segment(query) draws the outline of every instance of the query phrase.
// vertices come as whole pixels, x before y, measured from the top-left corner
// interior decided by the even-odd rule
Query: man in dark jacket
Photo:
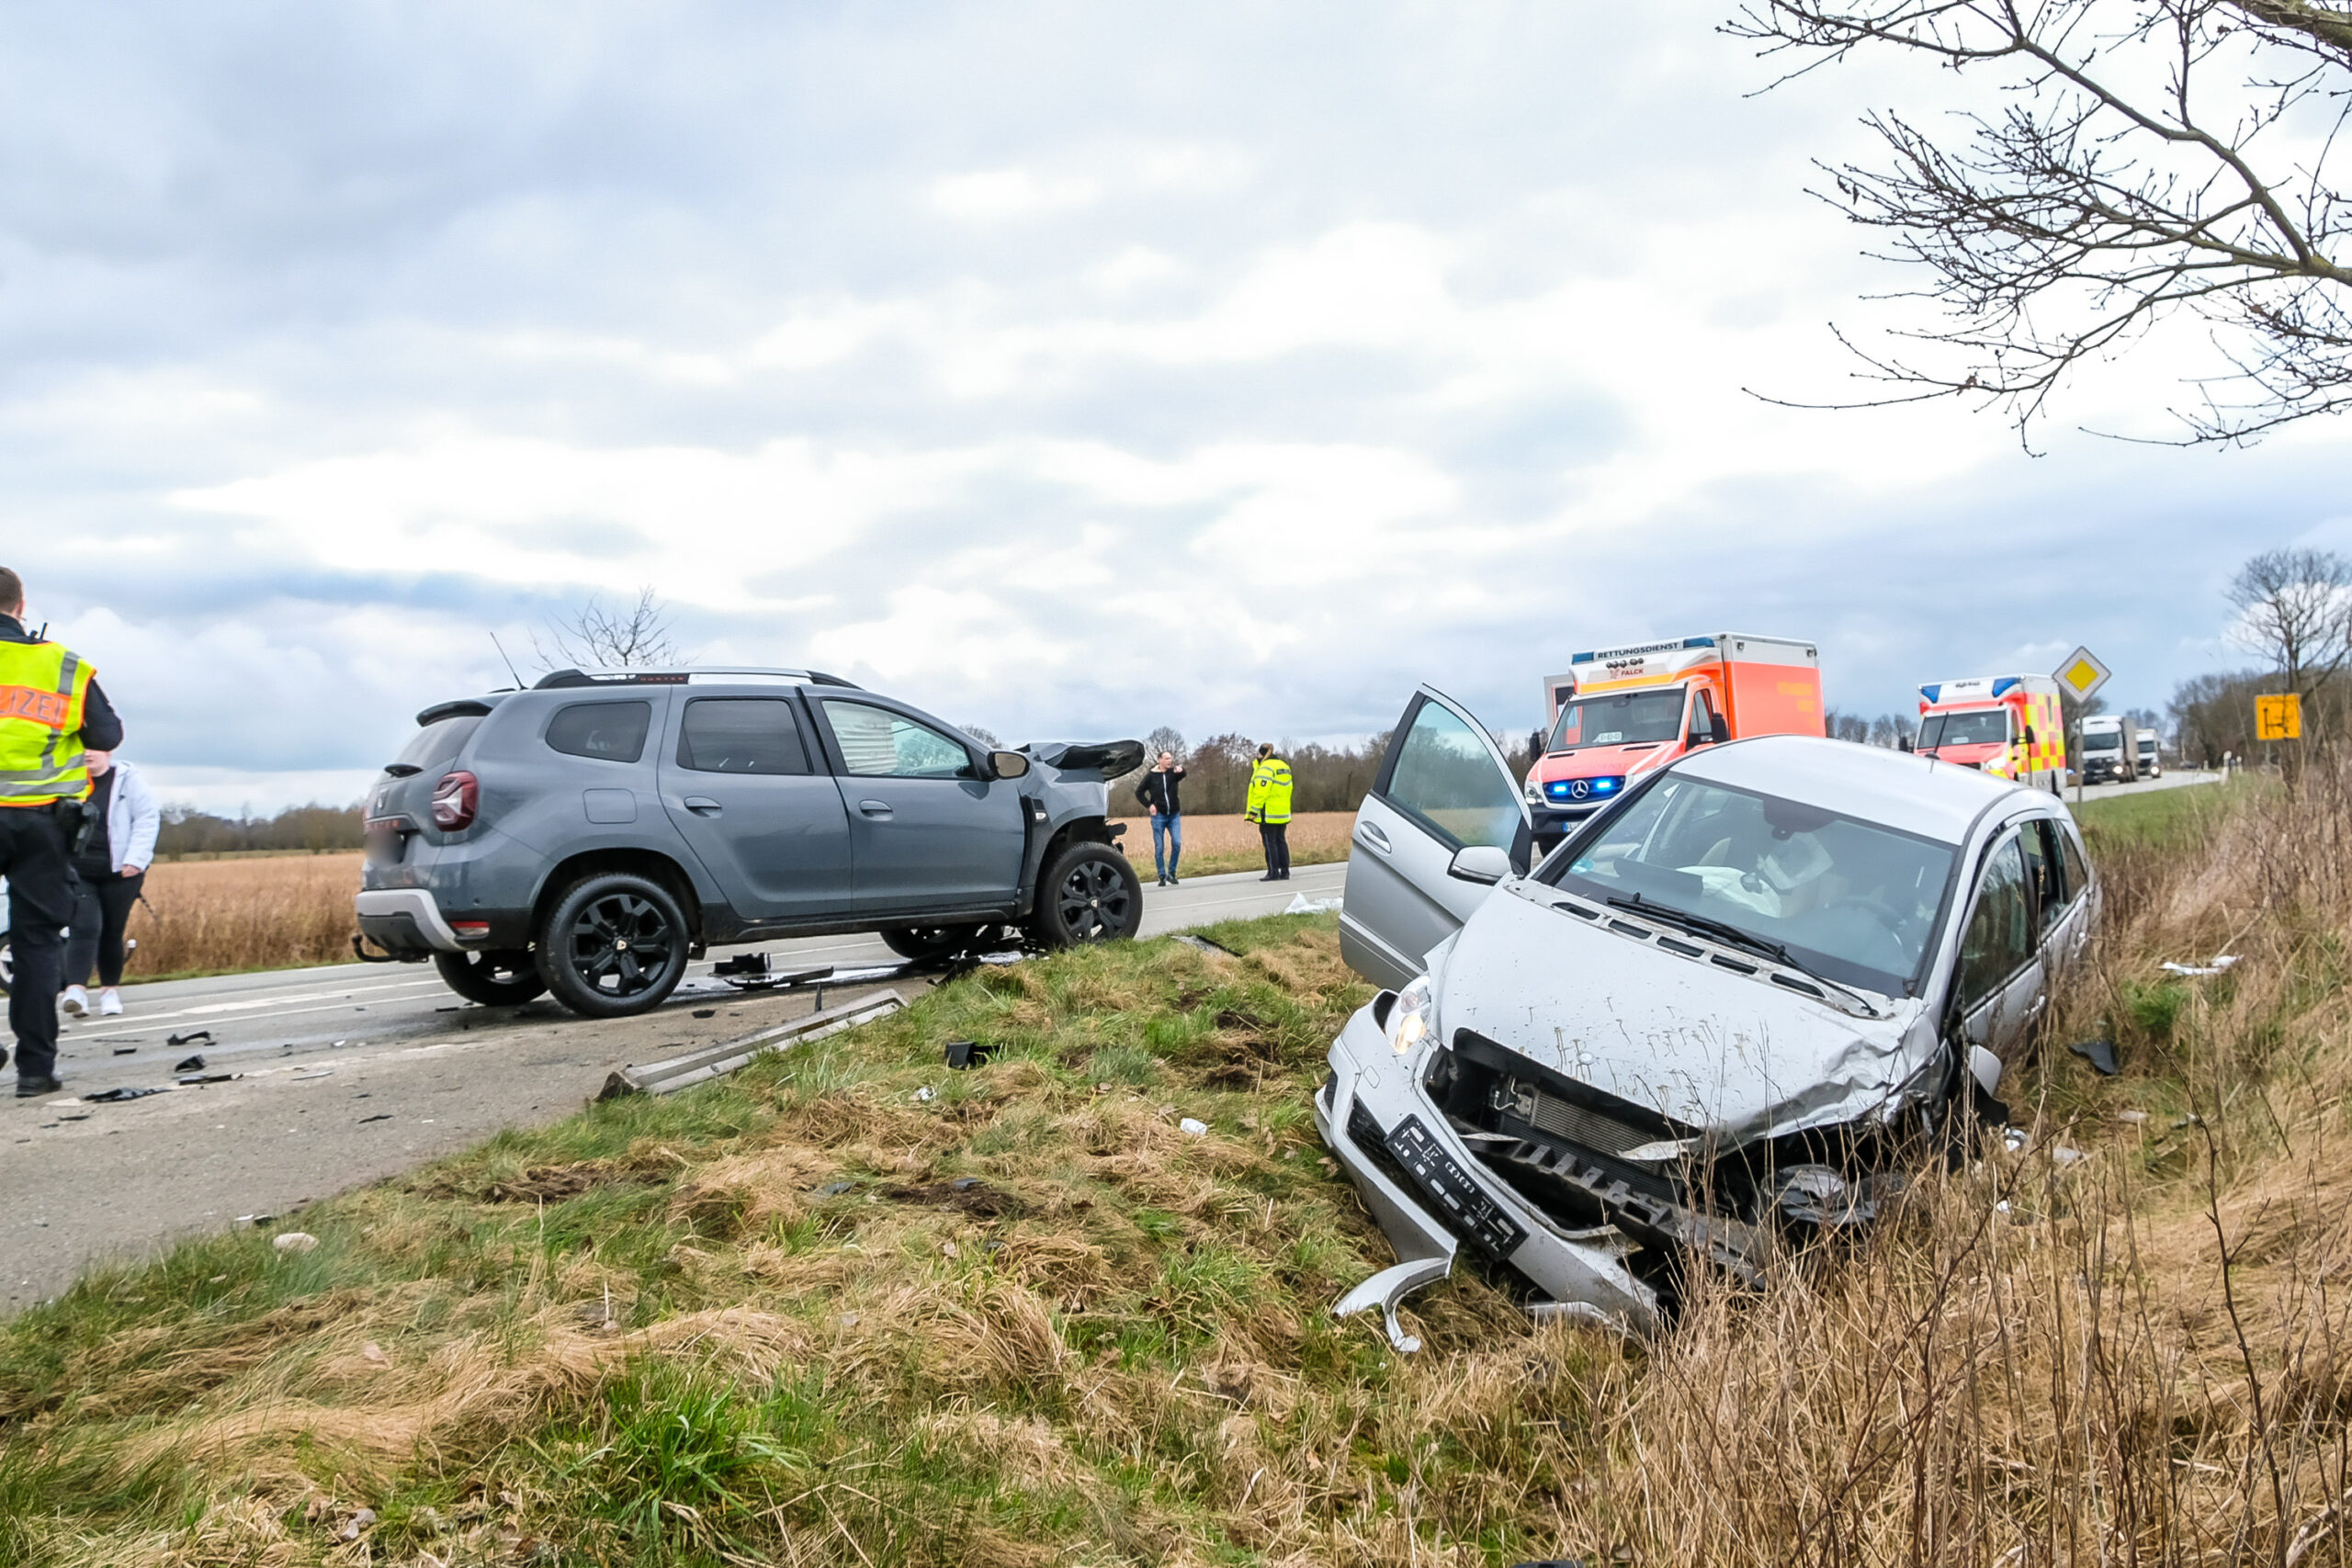
[[[124,730],[88,664],[72,651],[25,630],[24,592],[18,573],[0,567],[0,874],[8,881],[9,942],[14,970],[8,1010],[17,1043],[17,1097],[31,1098],[56,1091],[57,1001],[62,980],[64,930],[73,914],[76,892],[68,858],[91,785],[85,749],[114,750]]]
[[[1145,774],[1136,792],[1149,816],[1159,886],[1179,886],[1177,868],[1182,851],[1180,784],[1187,771],[1177,763],[1173,751],[1160,751],[1155,768]]]

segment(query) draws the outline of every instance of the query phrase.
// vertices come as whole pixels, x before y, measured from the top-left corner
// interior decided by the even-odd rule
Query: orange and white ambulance
[[[1538,842],[1547,846],[1649,773],[1699,746],[1764,734],[1826,734],[1817,648],[1811,642],[1750,634],[1721,633],[1575,654],[1570,672],[1544,681],[1549,724],[1544,749],[1524,783]]]
[[[1920,756],[2002,776],[2030,786],[2062,793],[2067,766],[2064,721],[2058,682],[2048,675],[2019,674],[1952,680],[1920,686],[1920,728],[1914,744]]]

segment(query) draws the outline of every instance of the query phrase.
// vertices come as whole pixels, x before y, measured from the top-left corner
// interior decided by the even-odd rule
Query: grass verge
[[[1327,918],[1271,919],[1210,931],[1234,956],[1162,942],[1067,954],[948,985],[906,1013],[672,1100],[612,1102],[309,1211],[316,1250],[284,1255],[250,1232],[192,1242],[149,1268],[100,1273],[0,1330],[0,1562],[35,1563],[562,1562],[1501,1564],[1549,1555],[1636,1562],[2342,1562],[2352,1450],[2352,1326],[2338,1280],[2352,1259],[2345,931],[2352,926],[2352,791],[2315,779],[2305,801],[2237,797],[2187,840],[2098,827],[2109,914],[2087,968],[2058,1000],[2044,1052],[2003,1086],[2030,1142],[1927,1178],[1855,1246],[1789,1259],[1764,1292],[1702,1288],[1679,1326],[1650,1344],[1523,1317],[1493,1283],[1467,1271],[1416,1300],[1423,1354],[1396,1359],[1371,1322],[1334,1323],[1329,1303],[1389,1255],[1317,1146],[1306,1108],[1329,1035],[1367,990],[1341,968]],[[2119,1043],[2126,1074],[2102,1080],[2059,1046],[2096,1032]],[[961,1037],[1001,1047],[978,1072],[944,1071],[939,1046]],[[2239,952],[2226,976],[2168,976],[2162,957]]]

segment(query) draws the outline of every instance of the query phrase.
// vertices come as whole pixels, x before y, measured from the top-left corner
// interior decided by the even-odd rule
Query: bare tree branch
[[[2175,408],[2188,443],[2245,441],[2282,423],[2352,406],[2352,209],[2326,166],[2352,104],[2352,0],[1751,0],[1724,30],[1799,62],[1780,82],[1861,51],[1910,53],[1997,85],[2005,102],[1935,130],[1888,109],[1863,118],[1891,156],[1884,167],[1821,164],[1832,186],[1817,193],[1857,222],[1892,236],[1882,256],[1921,268],[1929,281],[1906,295],[1941,307],[1941,324],[1899,331],[1889,352],[1857,351],[1874,391],[1848,408],[1952,396],[2004,411],[2024,439],[2076,367],[2110,358],[2177,315],[2203,324],[2229,371],[2191,384],[2188,405]]]
[[[641,588],[633,607],[622,613],[607,612],[593,595],[582,608],[564,617],[548,617],[548,642],[543,644],[536,629],[531,635],[536,663],[543,670],[568,668],[619,670],[654,668],[682,663],[686,659],[672,639],[669,615],[650,587]]]

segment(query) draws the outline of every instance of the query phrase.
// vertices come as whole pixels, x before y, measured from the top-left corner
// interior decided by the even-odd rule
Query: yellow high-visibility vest
[[[1279,757],[1270,757],[1258,761],[1253,768],[1248,793],[1246,815],[1249,820],[1272,825],[1287,823],[1291,819],[1294,789],[1291,764]]]
[[[92,790],[81,735],[87,694],[95,671],[62,645],[48,642],[21,643],[0,641],[0,807],[28,807],[85,798]]]

